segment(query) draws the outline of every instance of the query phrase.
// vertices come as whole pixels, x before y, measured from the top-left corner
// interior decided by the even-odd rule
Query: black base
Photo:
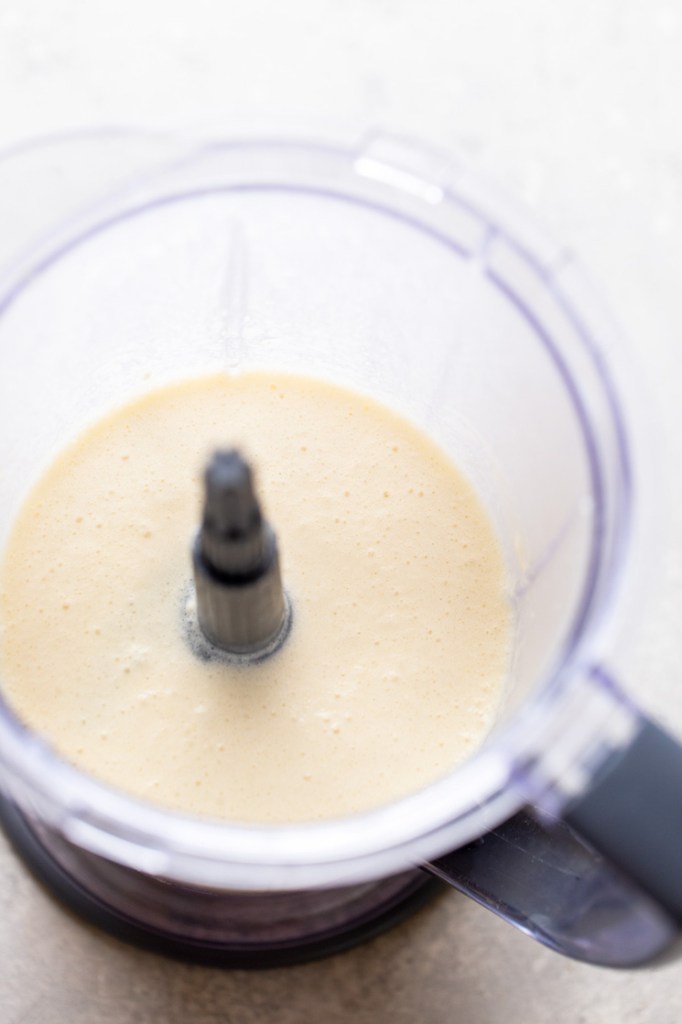
[[[37,880],[68,910],[117,939],[169,957],[210,966],[238,969],[260,969],[286,966],[334,955],[373,938],[409,917],[445,888],[439,880],[425,874],[416,878],[414,887],[378,907],[374,913],[343,927],[320,932],[309,938],[290,942],[265,945],[223,945],[183,938],[147,927],[110,906],[88,891],[53,858],[40,841],[23,815],[13,803],[0,796],[0,822],[14,849]]]

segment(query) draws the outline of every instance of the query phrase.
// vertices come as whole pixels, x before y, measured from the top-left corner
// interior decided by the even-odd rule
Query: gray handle
[[[566,822],[577,830],[672,915],[678,922],[682,923],[682,746],[653,722],[644,719],[642,728],[628,748],[608,761],[587,792],[568,806],[563,815]]]
[[[682,747],[654,723],[645,720],[631,745],[608,760],[587,792],[566,807],[562,820],[537,819],[530,813],[520,813],[480,839],[427,865],[427,869],[551,948],[577,959],[607,966],[632,967],[670,952],[678,937],[682,916]]]

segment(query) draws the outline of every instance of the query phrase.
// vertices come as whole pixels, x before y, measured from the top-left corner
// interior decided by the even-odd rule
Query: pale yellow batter
[[[84,770],[141,798],[191,813],[252,822],[295,821],[346,815],[404,796],[444,774],[478,745],[492,724],[509,662],[510,614],[504,595],[503,564],[494,532],[472,488],[438,449],[414,427],[374,401],[326,383],[280,374],[201,378],[154,392],[104,418],[64,451],[33,489],[15,523],[0,576],[0,677],[4,691],[22,719]],[[282,650],[263,664],[238,667],[197,661],[182,639],[181,596],[191,576],[190,540],[199,520],[203,463],[214,447],[235,445],[254,463],[266,515],[278,533],[284,580],[294,606],[294,629]]]

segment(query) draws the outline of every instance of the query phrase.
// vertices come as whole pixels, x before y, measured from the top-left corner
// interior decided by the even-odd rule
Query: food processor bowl
[[[117,935],[211,963],[267,965],[331,952],[389,925],[432,893],[436,873],[558,950],[596,962],[630,964],[660,953],[676,935],[674,899],[652,891],[648,875],[631,882],[593,849],[565,821],[603,775],[633,751],[646,725],[613,671],[641,604],[655,486],[649,477],[648,440],[619,337],[569,253],[459,159],[380,132],[346,143],[272,137],[200,140],[130,131],[100,131],[28,144],[0,155],[0,199],[4,229],[0,257],[0,547],[29,486],[60,447],[100,414],[155,386],[214,370],[274,369],[316,375],[373,395],[424,429],[471,479],[495,525],[504,554],[515,627],[514,657],[498,722],[480,751],[435,783],[390,805],[340,820],[271,827],[193,818],[144,803],[83,774],[22,725],[7,704],[0,705],[0,774],[6,828],[28,862],[70,904]],[[505,842],[517,852],[524,884],[503,894],[493,877]],[[569,861],[575,885],[561,887]]]

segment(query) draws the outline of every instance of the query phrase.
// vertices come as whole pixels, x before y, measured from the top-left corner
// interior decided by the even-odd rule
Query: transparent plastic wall
[[[0,317],[0,456],[3,466],[0,500],[0,544],[23,492],[55,449],[101,412],[132,394],[180,377],[220,369],[275,368],[322,375],[371,393],[408,415],[439,441],[471,477],[495,521],[504,548],[518,629],[508,708],[513,708],[558,657],[585,610],[601,487],[593,437],[601,397],[586,411],[594,369],[571,335],[574,330],[531,261],[465,199],[411,175],[390,174],[371,145],[355,159],[325,147],[219,146],[169,160],[168,143],[112,139],[108,167],[98,147],[85,144],[75,167],[77,185],[60,189],[66,175],[48,175],[39,225],[35,214],[22,222],[31,242],[5,253],[6,293]]]

